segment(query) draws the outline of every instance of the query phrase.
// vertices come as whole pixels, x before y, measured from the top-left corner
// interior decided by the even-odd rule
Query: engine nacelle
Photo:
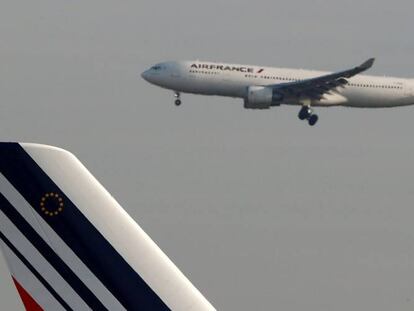
[[[244,101],[244,108],[249,109],[268,109],[272,106],[279,106],[282,100],[283,100],[283,96],[275,91],[274,89],[270,87],[256,86],[252,86],[247,88],[247,95]]]

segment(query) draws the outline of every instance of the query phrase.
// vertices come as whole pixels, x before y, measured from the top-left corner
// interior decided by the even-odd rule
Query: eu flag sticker
[[[64,204],[63,199],[58,193],[50,192],[49,193],[45,193],[42,197],[40,201],[40,206],[41,210],[46,216],[53,217],[59,215],[64,209]]]

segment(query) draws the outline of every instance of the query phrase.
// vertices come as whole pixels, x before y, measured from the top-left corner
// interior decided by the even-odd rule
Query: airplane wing
[[[347,78],[348,79],[356,75],[369,69],[373,66],[375,59],[371,58],[359,66],[346,70],[318,77],[287,83],[272,85],[273,89],[283,96],[298,97],[306,97],[315,100],[319,100],[324,98],[324,94],[329,94],[333,90],[339,87],[343,87],[348,84]]]

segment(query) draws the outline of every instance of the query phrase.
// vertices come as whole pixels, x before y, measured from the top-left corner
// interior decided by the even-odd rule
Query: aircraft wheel
[[[301,120],[303,120],[307,119],[308,115],[307,110],[301,109],[298,114],[298,118]]]
[[[318,119],[318,115],[314,114],[313,114],[309,117],[308,122],[310,126],[314,126],[317,123]]]
[[[299,112],[298,114],[298,118],[301,120],[303,120],[307,119],[311,116],[312,112],[312,110],[311,108],[307,106],[303,106]]]
[[[182,102],[181,101],[180,99],[176,99],[175,101],[175,105],[178,106],[180,106]]]

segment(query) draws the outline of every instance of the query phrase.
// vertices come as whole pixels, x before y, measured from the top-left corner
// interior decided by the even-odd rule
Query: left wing
[[[343,87],[348,84],[347,79],[352,77],[371,68],[373,66],[375,59],[371,58],[359,66],[355,67],[351,69],[313,78],[287,83],[271,85],[271,87],[278,93],[283,96],[289,96],[304,97],[316,100],[320,100],[324,98],[324,94],[329,94],[333,90],[339,87]]]

